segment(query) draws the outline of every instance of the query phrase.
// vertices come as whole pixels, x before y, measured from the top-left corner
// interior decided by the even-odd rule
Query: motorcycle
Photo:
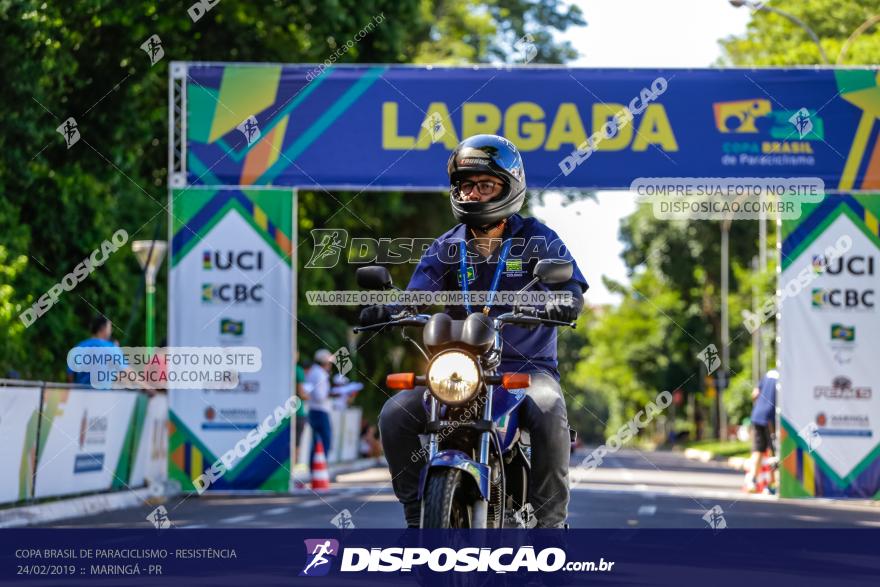
[[[473,528],[534,527],[533,507],[528,502],[531,456],[528,432],[518,427],[518,409],[531,382],[530,374],[500,372],[502,349],[501,330],[508,325],[531,327],[545,325],[574,327],[575,323],[548,319],[545,311],[530,307],[513,306],[513,311],[492,317],[480,312],[471,313],[463,320],[454,320],[446,313],[418,314],[415,308],[407,308],[392,316],[390,321],[354,328],[355,333],[401,327],[404,339],[415,345],[428,362],[425,374],[393,373],[386,377],[387,388],[400,391],[423,389],[423,404],[427,412],[427,463],[420,473],[421,528]],[[537,283],[548,285],[563,283],[571,279],[573,268],[569,261],[544,259],[536,263],[531,280],[520,292],[526,291]],[[379,266],[359,268],[356,274],[358,285],[365,289],[396,289],[386,268]],[[405,327],[422,327],[422,347],[406,333]]]

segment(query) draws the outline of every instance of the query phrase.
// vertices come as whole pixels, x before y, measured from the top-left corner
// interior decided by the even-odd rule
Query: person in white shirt
[[[325,454],[330,452],[332,444],[332,431],[330,418],[331,402],[331,393],[330,375],[334,361],[334,356],[329,350],[321,348],[314,353],[314,363],[306,373],[306,383],[304,387],[308,389],[308,417],[312,432],[312,441],[310,457],[310,469],[313,464],[317,441],[321,441]]]

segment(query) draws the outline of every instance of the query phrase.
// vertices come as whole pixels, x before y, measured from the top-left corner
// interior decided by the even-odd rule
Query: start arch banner
[[[554,67],[498,67],[335,66],[256,64],[174,64],[173,68],[184,84],[186,120],[180,164],[171,179],[177,185],[274,185],[329,188],[443,190],[446,186],[445,165],[450,151],[462,138],[479,133],[503,134],[522,150],[530,188],[626,188],[638,177],[818,177],[831,189],[880,189],[880,158],[875,121],[880,111],[877,69],[589,69]]]

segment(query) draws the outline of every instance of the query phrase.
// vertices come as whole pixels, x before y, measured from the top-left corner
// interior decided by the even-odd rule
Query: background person
[[[768,449],[773,453],[772,435],[775,422],[776,390],[779,377],[778,373],[775,369],[768,371],[753,390],[752,397],[754,403],[751,416],[753,444],[750,460],[750,476],[747,483],[747,489],[754,492],[757,487],[757,478],[760,471],[762,457]],[[770,485],[775,487],[775,478]]]
[[[335,409],[339,411],[343,411],[350,406],[357,395],[363,388],[363,384],[359,382],[352,382],[344,375],[337,373],[331,379],[331,397],[334,397],[333,404]]]
[[[295,375],[295,392],[298,399],[299,400],[295,414],[295,440],[294,465],[298,462],[299,449],[302,437],[308,417],[308,412],[306,406],[306,401],[310,398],[306,388],[306,377],[305,370],[300,363],[300,354],[298,350],[296,352]]]
[[[122,353],[118,346],[112,341],[112,322],[105,316],[99,313],[92,318],[90,325],[90,337],[76,344],[74,348],[106,348],[113,349],[112,354],[119,356],[119,365],[124,364],[124,358]],[[67,376],[68,382],[78,384],[91,385],[91,377],[89,371],[74,371],[68,364],[67,371]]]
[[[323,348],[316,351],[314,355],[314,363],[305,374],[305,383],[308,387],[308,418],[312,431],[312,440],[310,456],[310,469],[313,468],[314,459],[317,442],[321,441],[325,454],[329,454],[332,446],[332,429],[330,417],[331,405],[331,388],[330,375],[334,362],[334,355],[328,350]]]

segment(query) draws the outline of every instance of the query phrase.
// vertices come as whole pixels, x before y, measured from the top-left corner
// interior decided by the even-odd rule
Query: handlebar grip
[[[392,320],[386,322],[363,326],[357,326],[353,328],[353,332],[356,333],[367,331],[379,330],[387,326],[425,326],[427,320],[420,317],[406,317]]]

